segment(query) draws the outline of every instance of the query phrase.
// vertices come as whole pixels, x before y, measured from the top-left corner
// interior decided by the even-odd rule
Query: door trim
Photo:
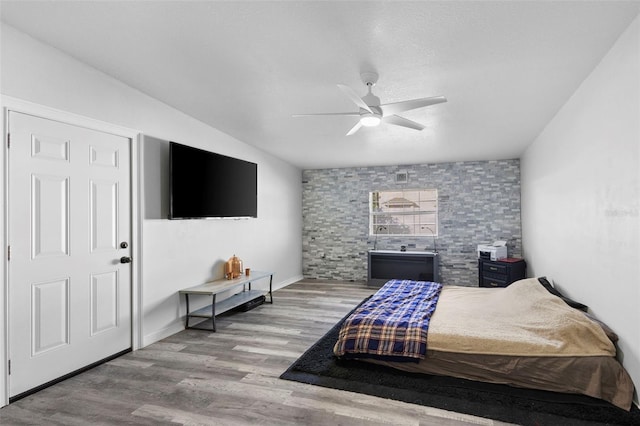
[[[0,99],[0,107],[2,111],[2,135],[3,147],[0,151],[0,162],[4,170],[0,175],[0,188],[5,207],[0,210],[0,221],[3,225],[2,236],[2,250],[3,260],[0,264],[0,275],[2,279],[2,289],[0,293],[0,341],[4,343],[4,350],[0,350],[0,407],[9,404],[9,382],[8,359],[10,351],[9,344],[9,315],[8,296],[9,288],[8,255],[7,251],[9,226],[8,217],[8,164],[9,160],[8,143],[8,124],[9,112],[16,112],[125,137],[131,140],[131,168],[130,172],[131,182],[131,239],[133,260],[131,275],[132,295],[131,299],[132,341],[132,351],[142,347],[142,270],[142,241],[143,189],[141,185],[141,147],[142,133],[137,130],[116,125],[73,113],[63,111],[16,98],[3,95]]]

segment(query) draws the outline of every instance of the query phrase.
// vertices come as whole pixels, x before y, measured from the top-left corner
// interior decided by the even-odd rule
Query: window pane
[[[434,225],[436,222],[436,214],[435,212],[433,213],[424,213],[419,215],[418,218],[418,222],[422,224]]]
[[[420,210],[425,211],[436,211],[437,209],[437,200],[423,200],[419,202]]]
[[[393,224],[389,225],[389,234],[396,235],[410,235],[411,231],[409,227],[402,224]]]
[[[410,190],[376,191],[370,193],[370,231],[372,235],[437,235],[437,190],[433,189],[424,190],[412,189]]]

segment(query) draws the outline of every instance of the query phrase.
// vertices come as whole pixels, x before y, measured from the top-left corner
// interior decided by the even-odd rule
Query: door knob
[[[131,263],[132,259],[130,258],[132,257],[124,256],[120,258],[120,263],[124,264],[129,263]]]

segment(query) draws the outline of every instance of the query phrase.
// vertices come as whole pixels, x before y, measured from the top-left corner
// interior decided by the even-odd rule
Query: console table
[[[263,295],[268,295],[269,299],[268,303],[273,304],[272,286],[273,276],[273,272],[251,271],[249,276],[244,275],[232,280],[222,279],[207,282],[203,284],[180,290],[178,294],[184,294],[186,303],[186,328],[210,330],[205,328],[189,326],[189,320],[192,318],[198,318],[211,319],[212,323],[211,331],[216,332],[215,316],[226,312],[251,300]],[[190,309],[189,299],[190,295],[205,296],[211,297],[212,304],[191,312]],[[269,277],[269,288],[268,292],[251,288],[252,282]],[[216,295],[234,289],[241,291],[230,297],[219,302],[216,302]]]
[[[391,279],[408,279],[413,280],[439,282],[439,258],[438,253],[423,251],[409,251],[373,250],[368,252],[368,285],[379,287]]]

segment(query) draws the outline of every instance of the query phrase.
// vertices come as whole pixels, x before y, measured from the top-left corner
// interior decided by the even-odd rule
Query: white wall
[[[523,250],[529,266],[529,275],[549,277],[567,295],[588,305],[595,314],[610,325],[620,336],[620,357],[636,385],[640,386],[640,251],[640,18],[636,18],[604,58],[528,149],[521,160]]]
[[[184,305],[179,309],[178,289],[223,276],[221,263],[236,253],[243,260],[246,267],[275,271],[274,284],[277,288],[302,278],[301,251],[301,170],[212,128],[12,28],[3,24],[1,31],[1,61],[0,90],[2,94],[140,131],[145,134],[140,165],[143,196],[142,245],[142,338],[145,345],[180,330],[183,326],[178,315],[184,315]],[[258,218],[239,220],[194,220],[170,221],[166,219],[166,179],[167,145],[170,140],[258,163]],[[4,188],[4,160],[0,184]],[[4,313],[0,312],[0,327],[4,326]],[[3,399],[0,390],[0,406]]]

